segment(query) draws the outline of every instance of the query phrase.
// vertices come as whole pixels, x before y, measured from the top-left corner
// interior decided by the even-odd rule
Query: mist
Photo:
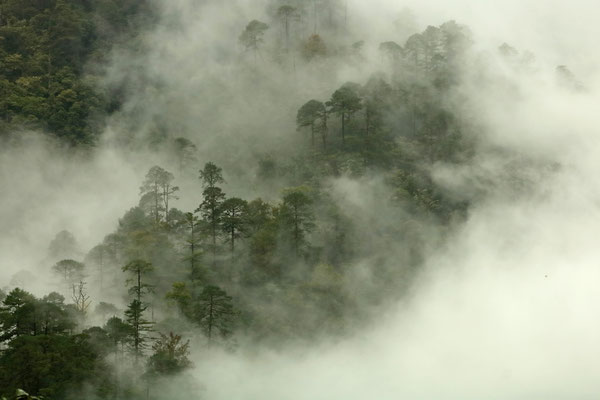
[[[600,32],[594,19],[600,9],[593,1],[506,1],[496,4],[472,0],[432,1],[347,1],[345,26],[320,32],[337,56],[307,63],[286,53],[276,62],[269,58],[281,34],[274,25],[265,34],[264,55],[241,51],[238,37],[250,20],[268,21],[273,1],[154,1],[159,21],[140,33],[133,45],[114,45],[104,64],[87,67],[101,71],[96,89],[110,93],[119,87],[122,105],[108,117],[96,147],[73,149],[39,131],[18,132],[0,140],[0,287],[7,291],[18,286],[39,296],[58,290],[47,248],[57,233],[65,229],[76,237],[79,260],[117,228],[124,212],[138,205],[141,184],[149,168],[158,164],[173,172],[180,190],[173,206],[184,211],[198,208],[203,188],[197,172],[209,160],[222,167],[226,194],[276,203],[286,188],[320,180],[316,186],[352,225],[353,256],[343,263],[343,277],[335,280],[355,317],[344,315],[340,326],[319,328],[321,313],[313,304],[296,317],[315,333],[304,338],[259,340],[239,330],[232,345],[207,347],[203,334],[190,323],[174,323],[191,342],[191,369],[151,387],[157,398],[240,399],[533,399],[593,399],[600,393],[600,301],[597,239],[600,235],[600,135],[597,38]],[[306,139],[296,129],[296,111],[307,99],[325,99],[346,81],[365,83],[377,73],[394,82],[394,72],[378,52],[379,44],[392,39],[403,44],[410,35],[453,19],[468,28],[473,45],[460,63],[459,82],[442,102],[456,114],[470,142],[468,156],[455,163],[442,160],[415,162],[446,198],[469,207],[441,221],[430,215],[417,213],[405,203],[390,204],[395,191],[387,184],[392,174],[376,168],[356,174],[350,161],[325,178],[305,177],[293,165],[311,162],[298,151],[307,148]],[[271,302],[281,288],[245,291],[232,285],[227,290],[253,310],[262,310],[275,320],[295,317],[294,299]],[[167,144],[172,137],[188,138],[198,148],[191,168],[181,169]],[[92,302],[109,301],[125,308],[126,287],[105,291],[91,287]],[[562,83],[555,72],[558,65],[567,65],[581,87]],[[528,63],[504,58],[497,50],[504,42],[515,48]],[[293,264],[294,278],[319,275],[304,261]],[[326,228],[312,232],[309,238],[327,248]],[[278,173],[266,180],[261,165],[267,159]],[[349,55],[352,44],[364,40],[360,56]],[[157,306],[156,315],[170,322],[168,308]],[[163,276],[181,276],[174,269]],[[326,215],[325,205],[315,214]]]

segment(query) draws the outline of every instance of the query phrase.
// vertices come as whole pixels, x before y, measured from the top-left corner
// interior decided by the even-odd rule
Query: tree
[[[204,188],[210,188],[215,187],[219,183],[225,183],[222,174],[222,169],[211,162],[208,162],[200,172],[200,178],[202,181]]]
[[[64,303],[64,297],[58,293],[52,292],[45,296],[36,303],[36,328],[39,327],[39,331],[45,335],[60,334],[72,331],[76,324],[71,313],[68,312],[67,307]]]
[[[171,199],[177,200],[179,198],[174,194],[179,191],[179,187],[172,184],[174,177],[172,174],[165,170],[160,183],[161,195],[163,202],[165,213],[165,218],[166,226],[169,227],[169,203]]]
[[[78,248],[77,243],[73,234],[66,230],[64,230],[59,232],[51,242],[48,249],[49,255],[52,261],[63,259],[68,259],[77,256],[78,252]]]
[[[114,304],[105,302],[99,302],[96,306],[94,310],[94,314],[100,315],[103,322],[104,321],[106,320],[107,315],[116,316],[119,310],[118,309]]]
[[[298,19],[299,15],[296,8],[289,5],[282,5],[277,11],[276,15],[281,21],[283,25],[285,34],[286,46],[286,51],[289,51],[289,39],[290,35],[289,31],[290,25],[290,21],[293,19]]]
[[[351,116],[362,108],[361,101],[356,88],[356,84],[347,83],[333,93],[331,99],[326,103],[330,107],[330,111],[340,116],[342,127],[341,134],[342,132],[342,142],[345,143],[345,131],[346,123]]]
[[[86,282],[81,281],[77,284],[73,284],[72,289],[72,298],[76,310],[81,316],[85,316],[90,304],[90,297],[87,293],[85,289]]]
[[[327,149],[328,124],[327,126],[328,119],[328,111],[325,103],[320,115],[320,123],[317,127],[317,129],[321,136],[323,146],[323,150],[326,151]]]
[[[291,234],[291,237],[295,254],[298,257],[300,253],[300,249],[304,242],[306,234],[311,231],[314,226],[313,222],[314,218],[311,207],[312,201],[307,194],[308,188],[304,187],[300,187],[287,190],[284,195],[279,217],[282,219],[284,230]]]
[[[263,37],[266,31],[269,27],[268,25],[260,21],[256,20],[252,20],[246,27],[245,29],[239,37],[239,41],[241,45],[245,47],[246,50],[252,50],[256,60],[256,55],[259,51],[260,45],[264,42]]]
[[[125,312],[126,321],[130,327],[129,332],[129,342],[137,364],[139,357],[143,355],[143,351],[147,346],[147,341],[148,339],[145,333],[151,331],[153,323],[144,318],[143,314],[147,307],[142,304],[140,300],[134,299],[128,306],[127,310]]]
[[[100,291],[102,292],[104,288],[104,271],[109,259],[109,250],[105,244],[99,244],[90,250],[85,259],[85,264],[94,266],[97,270],[98,275],[99,279]]]
[[[313,34],[307,39],[302,48],[302,55],[308,62],[318,57],[324,57],[327,53],[327,48],[321,36],[317,34]]]
[[[221,206],[222,213],[221,222],[223,231],[228,234],[232,257],[235,250],[235,240],[240,237],[241,233],[243,233],[245,229],[245,221],[248,208],[248,202],[242,199],[235,197],[225,200]]]
[[[311,131],[311,143],[314,148],[314,141],[315,133],[317,125],[317,121],[322,118],[325,112],[325,106],[322,102],[313,99],[301,106],[297,113],[296,121],[298,129],[309,126]]]
[[[3,301],[0,307],[0,342],[8,341],[15,337],[29,334],[36,333],[36,317],[35,313],[36,309],[36,300],[33,295],[19,288],[15,288],[9,293]]]
[[[389,102],[392,89],[389,84],[384,81],[381,77],[372,77],[364,86],[362,89],[363,105],[365,120],[365,132],[366,136],[379,130],[383,125],[383,117]]]
[[[187,165],[193,163],[197,161],[196,155],[197,151],[197,147],[194,143],[187,139],[182,137],[179,137],[173,140],[173,150],[177,159],[180,173],[184,170]]]
[[[7,342],[12,340],[16,337],[27,335],[35,336],[41,334],[45,335],[62,334],[71,330],[76,326],[64,303],[64,297],[56,292],[52,292],[39,300],[29,293],[18,288],[16,288],[7,295],[0,306],[0,342]]]
[[[192,364],[188,358],[189,354],[189,340],[183,342],[182,337],[171,332],[167,335],[159,332],[160,336],[152,346],[154,353],[148,360],[148,375],[172,375],[180,372],[190,367]]]
[[[104,391],[105,395],[110,395],[110,370],[99,353],[89,341],[87,335],[40,335],[36,336],[22,336],[12,340],[0,355],[0,395],[12,395],[19,388],[31,393],[43,394],[44,398],[59,399],[69,398],[72,393],[85,389],[96,388],[90,395],[94,397]]]
[[[204,288],[197,300],[195,311],[195,316],[196,320],[204,330],[210,342],[212,340],[214,333],[218,333],[222,337],[228,337],[232,332],[233,317],[236,315],[232,303],[232,298],[223,290],[216,286],[209,285]]]
[[[185,257],[185,261],[189,261],[190,265],[190,279],[193,283],[198,277],[199,272],[198,268],[200,263],[201,253],[198,251],[200,243],[200,226],[198,218],[192,213],[189,212],[185,214],[185,224],[188,231],[188,235],[186,239],[186,243],[189,248],[189,255]]]
[[[403,51],[402,47],[393,41],[389,41],[379,44],[379,50],[384,54],[392,61],[392,64],[394,67],[403,55]]]
[[[65,259],[58,262],[52,267],[53,271],[61,276],[67,288],[70,288],[72,284],[80,280],[84,277],[84,272],[85,266],[83,263],[73,260],[69,259]]]
[[[109,337],[112,340],[114,347],[115,354],[120,347],[122,353],[123,349],[128,342],[132,335],[132,326],[126,323],[120,318],[113,316],[106,323],[103,328],[107,333]]]
[[[142,282],[142,276],[154,270],[152,264],[143,260],[133,260],[121,269],[125,272],[129,272],[134,278],[127,281],[128,284],[135,283],[128,292],[136,297],[129,305],[125,313],[126,319],[131,328],[130,339],[130,343],[135,356],[136,364],[139,356],[143,354],[143,350],[146,346],[146,339],[143,333],[151,330],[152,323],[143,318],[143,312],[148,308],[142,302],[142,295],[152,290],[153,286]]]
[[[273,220],[272,206],[266,202],[259,198],[248,203],[247,211],[245,221],[246,219],[246,226],[250,234],[256,233],[259,230],[265,225]]]
[[[412,64],[413,69],[417,72],[422,69],[424,69],[425,61],[424,46],[425,48],[423,36],[417,33],[409,37],[406,42],[404,48],[406,57]]]
[[[140,202],[140,206],[146,209],[154,219],[155,226],[159,225],[161,221],[161,216],[164,212],[165,221],[168,225],[169,201],[172,199],[177,199],[176,193],[180,189],[173,185],[174,175],[158,166],[153,166],[148,172],[140,190],[141,197]]]
[[[145,283],[141,280],[143,276],[153,271],[152,263],[139,259],[130,262],[121,269],[125,272],[128,272],[134,277],[127,280],[127,284],[129,285],[133,284],[129,290],[130,294],[135,296],[136,300],[141,303],[143,294],[150,292],[153,288],[153,286]]]
[[[209,161],[200,172],[200,177],[203,182],[204,189],[203,194],[203,201],[195,211],[200,212],[207,224],[212,241],[211,249],[213,254],[213,267],[216,262],[217,242],[217,238],[219,229],[221,213],[221,205],[225,197],[225,195],[220,188],[215,185],[224,182],[222,175],[222,169]]]
[[[172,289],[166,293],[165,298],[168,300],[175,302],[181,314],[187,317],[191,317],[192,294],[187,286],[184,282],[176,282],[172,284]]]

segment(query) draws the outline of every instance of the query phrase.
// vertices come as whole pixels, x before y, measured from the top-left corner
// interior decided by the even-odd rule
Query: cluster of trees
[[[258,55],[262,58],[261,49],[265,43],[264,38],[265,34],[269,29],[271,41],[268,46],[273,60],[283,65],[291,58],[295,58],[296,53],[307,62],[331,54],[339,55],[350,54],[362,47],[362,42],[354,43],[350,49],[338,44],[342,39],[348,24],[348,9],[347,2],[339,0],[314,1],[310,0],[290,0],[284,1],[274,0],[267,6],[268,23],[256,20],[250,21],[239,37],[239,43],[247,51],[252,51],[255,61]],[[331,39],[331,49],[326,45],[323,34]]]
[[[267,201],[227,195],[224,171],[211,161],[199,169],[199,195],[194,210],[180,210],[174,206],[181,193],[174,174],[159,166],[151,167],[140,186],[140,201],[119,220],[118,228],[83,256],[73,236],[63,230],[48,248],[58,282],[57,291],[71,297],[69,305],[61,294],[53,293],[39,299],[17,288],[8,293],[0,308],[0,373],[0,394],[11,396],[18,389],[50,398],[63,398],[91,383],[100,398],[126,395],[134,399],[139,393],[105,364],[113,359],[117,365],[132,365],[134,382],[160,375],[179,373],[192,365],[188,358],[190,343],[182,338],[201,331],[208,346],[233,346],[238,332],[258,342],[269,340],[310,339],[321,333],[340,333],[360,317],[363,301],[378,303],[387,289],[407,284],[408,272],[419,266],[418,246],[409,231],[395,230],[388,235],[406,247],[406,254],[392,270],[381,267],[360,299],[349,288],[354,287],[352,265],[359,257],[374,257],[359,225],[328,195],[327,184],[329,177],[382,172],[395,200],[413,215],[420,215],[447,223],[467,206],[447,197],[431,180],[422,162],[458,162],[470,152],[464,126],[445,102],[458,79],[457,62],[468,41],[468,32],[452,22],[410,37],[403,47],[393,42],[381,43],[380,50],[389,61],[390,75],[375,75],[364,84],[349,82],[334,90],[328,100],[308,100],[296,113],[296,128],[310,132],[310,145],[298,149],[296,160],[261,160],[257,179],[282,184],[279,198]],[[271,26],[281,29],[280,46],[287,53],[300,50],[307,60],[328,52],[317,30],[324,29],[324,7],[340,10],[337,2],[317,2],[311,18],[305,1],[273,7]],[[180,137],[168,143],[179,172],[198,165],[193,142]],[[252,20],[238,39],[258,60],[269,24]],[[56,0],[43,6],[76,10],[84,15],[93,7]],[[28,26],[37,13],[33,11],[0,27]],[[82,80],[82,62],[67,61],[75,82]],[[32,361],[21,369],[12,367],[21,356]],[[339,29],[339,13],[331,12],[331,19]],[[299,27],[315,25],[306,37]],[[23,74],[13,76],[15,84],[22,82]],[[88,47],[81,60],[94,54]],[[12,108],[11,121],[21,112]],[[55,67],[43,76],[59,74]],[[299,49],[301,37],[309,38]],[[362,43],[352,47],[359,52]]]
[[[3,0],[0,4],[0,135],[24,128],[45,130],[72,143],[93,143],[102,128],[100,117],[118,106],[119,99],[112,93],[104,94],[97,90],[94,75],[86,72],[84,67],[91,61],[101,64],[114,44],[130,39],[151,14],[149,2],[136,0],[120,1],[111,0],[91,1],[59,0],[38,1],[34,0]]]
[[[77,331],[78,311],[73,304],[66,304],[63,296],[55,292],[38,299],[29,293],[17,288],[4,296],[0,305],[0,345],[2,349],[0,356],[0,394],[11,398],[18,389],[50,398],[65,398],[68,392],[82,388],[85,382],[93,383],[101,393],[108,390],[109,370],[103,360],[103,348],[92,341],[86,331]]]
[[[13,394],[28,396],[25,392],[36,394],[47,399],[67,399],[93,387],[93,395],[99,398],[113,398],[124,395],[135,397],[140,388],[122,381],[118,372],[108,366],[109,358],[113,355],[117,363],[129,362],[145,380],[154,376],[174,374],[190,366],[189,356],[189,342],[184,342],[180,335],[158,333],[157,337],[152,338],[152,353],[143,366],[139,364],[150,339],[146,334],[152,325],[144,319],[143,314],[147,306],[140,300],[150,287],[142,282],[141,276],[151,268],[149,264],[135,260],[122,268],[134,277],[130,290],[134,298],[125,312],[125,320],[113,315],[101,326],[87,327],[89,298],[83,284],[73,295],[73,303],[67,304],[61,294],[53,292],[39,299],[18,287],[7,294],[0,292],[0,394],[12,398]],[[99,303],[96,312],[117,314],[117,308],[107,303]]]

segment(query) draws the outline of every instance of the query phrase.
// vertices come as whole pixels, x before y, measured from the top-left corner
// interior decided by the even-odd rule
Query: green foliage
[[[317,58],[327,56],[327,48],[321,36],[317,34],[313,34],[305,42],[302,47],[302,55],[306,61],[310,61]]]
[[[221,206],[221,224],[223,231],[227,234],[231,249],[232,255],[235,250],[235,240],[241,237],[241,236],[246,230],[246,218],[248,210],[248,202],[240,198],[234,197],[235,198],[230,198],[224,201]]]
[[[185,262],[189,263],[189,276],[191,281],[193,282],[198,279],[202,278],[203,274],[200,263],[202,254],[200,250],[201,242],[200,234],[201,232],[201,227],[200,222],[197,217],[192,212],[186,213],[184,222],[186,230],[185,235],[185,244],[189,250],[183,258]]]
[[[16,337],[27,335],[40,335],[61,334],[71,330],[75,325],[71,315],[64,303],[64,297],[57,293],[52,293],[41,299],[37,299],[29,293],[18,288],[9,292],[0,305],[0,342],[4,342],[9,341]]]
[[[130,342],[130,339],[133,333],[131,325],[127,324],[120,317],[112,316],[106,323],[103,329],[111,340],[114,345],[110,347],[115,351],[117,351],[120,345],[122,349],[122,347]]]
[[[327,111],[324,104],[322,102],[315,100],[311,100],[306,103],[298,110],[296,120],[297,125],[299,130],[302,127],[310,127],[311,133],[311,145],[314,146],[315,144],[315,133],[320,126],[318,125],[318,121],[321,120],[321,124],[322,126]]]
[[[208,246],[213,254],[213,267],[215,263],[217,250],[217,237],[219,232],[219,228],[221,220],[222,209],[221,205],[225,199],[225,195],[221,189],[215,185],[225,182],[222,175],[222,169],[211,162],[205,164],[204,168],[200,172],[200,179],[202,180],[204,188],[203,195],[203,200],[195,211],[200,213],[205,222],[206,230],[212,239],[212,243]]]
[[[256,52],[264,41],[263,37],[265,32],[269,27],[268,25],[264,23],[257,20],[253,20],[249,22],[245,29],[240,36],[239,39],[240,44],[245,47],[246,50],[252,50]]]
[[[142,281],[142,277],[146,278],[146,275],[154,270],[152,264],[144,260],[136,259],[122,267],[123,272],[128,272],[132,277],[127,282],[130,286],[129,293],[135,296],[139,303],[141,302],[142,296],[152,291],[153,286]]]
[[[280,210],[279,216],[283,230],[287,235],[291,241],[296,257],[300,255],[302,248],[306,243],[306,236],[314,227],[314,215],[311,207],[312,201],[308,194],[310,189],[306,187],[299,187],[286,190]]]
[[[204,188],[211,188],[215,187],[218,183],[225,183],[222,174],[222,169],[211,162],[205,164],[203,169],[199,171],[200,173],[200,178]]]
[[[52,335],[42,336],[23,336],[12,341],[0,358],[0,386],[4,394],[8,395],[15,392],[17,388],[22,388],[28,392],[40,394],[48,398],[65,398],[68,392],[83,388],[84,383],[97,383],[99,392],[106,389],[109,371],[87,340],[85,335],[66,336]]]
[[[168,227],[169,224],[169,204],[172,199],[177,199],[176,192],[179,191],[179,187],[173,185],[174,175],[158,166],[153,166],[148,172],[140,189],[141,198],[140,201],[140,207],[149,213],[153,218],[155,226],[159,226],[163,220]]]
[[[197,147],[194,143],[187,139],[182,137],[178,137],[173,140],[173,150],[175,157],[176,157],[180,172],[197,161],[196,155],[197,151]]]
[[[80,2],[72,0],[24,1],[6,0],[1,3],[0,25],[0,135],[20,129],[39,129],[47,131],[73,144],[93,144],[101,128],[98,117],[110,110],[111,100],[94,90],[96,77],[84,74],[86,64],[90,61],[103,62],[112,44],[136,32],[142,24],[137,22],[152,14],[146,1],[127,1],[103,0],[95,2]]]
[[[99,391],[110,391],[109,376],[108,370],[102,360],[103,348],[101,344],[102,330],[90,329],[81,335],[71,335],[75,325],[62,296],[56,293],[51,293],[40,299],[18,288],[12,290],[3,301],[0,307],[0,340],[5,344],[0,356],[0,395],[10,396],[19,388],[31,393],[37,393],[49,398],[66,398],[67,392],[80,389],[86,383],[95,384]]]
[[[154,353],[149,357],[147,368],[147,375],[151,376],[156,375],[171,375],[179,373],[188,368],[192,365],[188,358],[189,352],[189,340],[183,343],[182,337],[171,332],[167,335],[159,332],[159,337],[152,346]]]
[[[174,302],[177,306],[182,315],[187,317],[191,317],[192,313],[192,295],[185,282],[176,282],[172,284],[172,289],[166,293],[165,297],[166,299]]]
[[[54,272],[61,277],[66,285],[70,287],[71,285],[80,280],[84,277],[84,271],[85,267],[83,263],[69,259],[58,261],[52,268],[53,272]]]
[[[224,338],[229,336],[232,332],[233,320],[236,314],[234,310],[231,296],[228,296],[226,292],[217,286],[210,285],[205,287],[202,292],[195,301],[194,312],[193,316],[195,320],[202,328],[210,341],[217,335]]]
[[[129,346],[137,361],[139,357],[143,355],[144,351],[148,346],[148,338],[147,333],[151,331],[153,323],[144,318],[144,313],[147,309],[147,306],[143,305],[141,301],[134,299],[129,305],[125,313],[126,320],[129,327],[126,331],[129,334],[126,342]]]
[[[362,108],[361,100],[358,94],[358,85],[349,82],[344,85],[333,93],[331,99],[325,104],[330,108],[330,112],[339,115],[341,120],[341,130],[342,142],[345,142],[345,136],[346,124],[351,116]]]

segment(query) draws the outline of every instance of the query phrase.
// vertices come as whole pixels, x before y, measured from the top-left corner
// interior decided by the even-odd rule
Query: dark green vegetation
[[[118,93],[106,93],[96,90],[97,76],[102,72],[98,69],[105,63],[112,47],[124,42],[135,46],[135,36],[151,16],[147,2],[135,0],[118,1],[114,0],[84,1],[66,0],[1,0],[0,5],[0,135],[16,130],[25,129],[43,130],[59,137],[70,143],[94,143],[103,126],[102,117],[120,106]]]

